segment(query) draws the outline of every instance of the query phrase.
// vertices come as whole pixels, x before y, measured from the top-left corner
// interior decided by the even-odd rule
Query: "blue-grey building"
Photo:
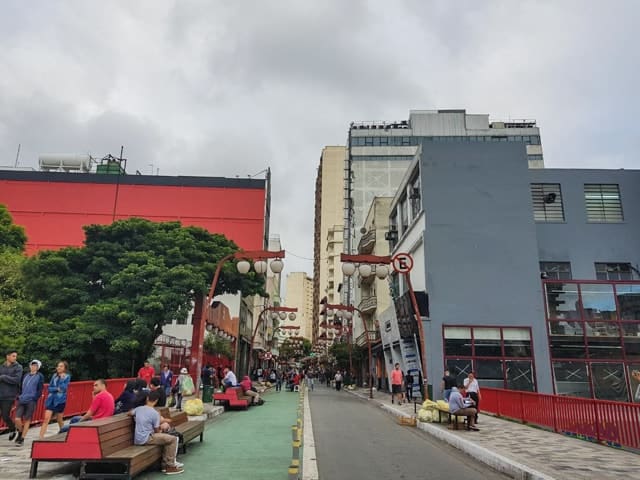
[[[391,205],[390,234],[392,253],[408,252],[416,262],[410,274],[414,290],[428,292],[429,312],[423,319],[428,382],[440,399],[440,382],[445,366],[461,378],[473,370],[483,386],[640,402],[640,176],[640,171],[531,168],[530,146],[521,138],[489,134],[482,138],[417,136],[411,140],[418,147]],[[392,280],[397,299],[408,289],[401,275]],[[382,313],[379,328],[383,328],[396,311]]]

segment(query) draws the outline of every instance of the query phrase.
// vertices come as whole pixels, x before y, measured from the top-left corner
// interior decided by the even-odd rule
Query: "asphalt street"
[[[315,392],[308,392],[312,417],[318,467],[320,480],[407,479],[449,480],[453,479],[476,480],[504,480],[508,478],[477,462],[447,445],[443,445],[418,429],[399,425],[395,418],[375,406],[344,391],[339,392],[322,386],[316,386]],[[468,432],[470,436],[476,432]]]

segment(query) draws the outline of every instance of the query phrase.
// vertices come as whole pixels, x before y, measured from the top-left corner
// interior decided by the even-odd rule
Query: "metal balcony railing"
[[[361,254],[369,254],[373,252],[375,246],[376,240],[376,232],[375,228],[370,230],[362,236],[359,242],[358,247],[358,252]]]
[[[367,313],[375,311],[377,307],[377,297],[375,296],[372,296],[362,299],[358,307],[359,310],[364,313]]]
[[[357,345],[362,347],[367,345],[367,333],[368,333],[369,337],[369,342],[374,343],[380,340],[380,335],[379,331],[375,330],[370,330],[369,332],[364,332],[356,338],[356,343]]]

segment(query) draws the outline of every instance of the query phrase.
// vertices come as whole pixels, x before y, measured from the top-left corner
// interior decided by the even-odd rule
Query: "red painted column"
[[[204,300],[202,296],[196,297],[192,323],[193,328],[192,332],[191,349],[189,372],[194,381],[194,385],[198,386],[200,377],[200,366],[202,365],[203,351],[203,345],[206,326],[206,320],[205,315],[208,310],[204,308]]]

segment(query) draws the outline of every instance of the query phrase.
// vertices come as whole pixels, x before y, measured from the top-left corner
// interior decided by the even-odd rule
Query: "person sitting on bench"
[[[260,396],[253,386],[250,377],[245,375],[240,383],[241,388],[242,387],[244,395],[251,396],[251,405],[260,405],[264,403]]]
[[[449,401],[449,410],[450,414],[460,416],[467,416],[467,430],[478,431],[480,430],[475,426],[475,415],[477,414],[477,410],[471,406],[474,404],[472,399],[463,397],[465,390],[464,385],[460,385],[456,388],[453,388],[450,394]]]
[[[162,472],[168,475],[184,473],[183,464],[176,461],[179,440],[177,436],[171,435],[166,433],[162,433],[162,428],[168,426],[161,423],[163,419],[155,408],[160,396],[160,392],[156,390],[148,394],[145,406],[137,407],[128,414],[135,417],[135,424],[134,445],[161,445],[163,449],[162,452]]]
[[[115,402],[113,397],[107,389],[106,384],[104,379],[97,379],[93,384],[93,390],[94,396],[89,409],[84,415],[71,418],[70,423],[60,429],[60,433],[67,432],[72,424],[84,421],[93,420],[113,416],[115,411]]]

